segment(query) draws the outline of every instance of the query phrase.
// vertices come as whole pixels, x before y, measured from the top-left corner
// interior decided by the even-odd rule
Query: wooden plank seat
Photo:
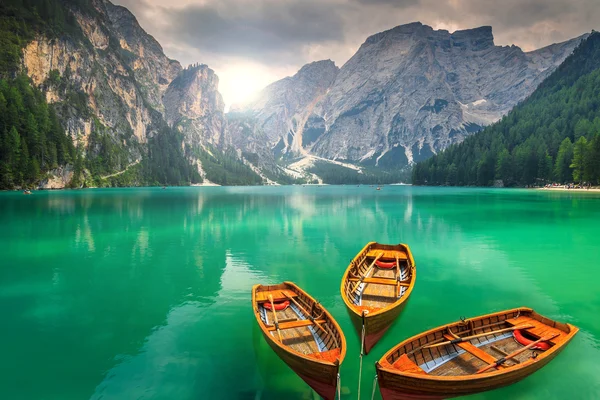
[[[274,302],[278,302],[283,301],[288,299],[286,295],[290,297],[297,297],[297,294],[290,290],[282,289],[284,290],[273,290],[261,292],[256,293],[256,302],[258,303],[269,302],[268,295],[272,295]]]
[[[473,345],[469,342],[462,342],[460,343],[456,343],[454,344],[484,362],[490,365],[496,363],[497,359],[488,353],[477,347]],[[444,334],[444,338],[451,341],[457,338],[448,334]],[[499,368],[505,368],[505,365],[500,365]]]
[[[399,261],[404,261],[408,260],[408,254],[404,251],[398,251],[397,249],[391,250],[383,250],[379,248],[375,248],[370,250],[366,253],[366,258],[375,258],[381,254],[381,260],[394,261],[397,256]]]
[[[363,278],[362,281],[363,283],[377,284],[382,285],[397,286],[398,284],[401,286],[406,286],[406,287],[410,286],[410,284],[405,282],[406,281],[398,281],[394,278],[382,278],[373,277],[369,278]],[[348,281],[353,282],[360,282],[361,280],[358,278],[348,278]]]
[[[279,329],[281,330],[290,329],[308,326],[314,325],[316,321],[317,322],[321,324],[323,324],[327,321],[322,319],[318,320],[314,320],[314,322],[307,319],[306,320],[302,320],[296,321],[291,322],[279,323]],[[273,325],[267,325],[267,329],[270,331],[275,331],[277,328]]]

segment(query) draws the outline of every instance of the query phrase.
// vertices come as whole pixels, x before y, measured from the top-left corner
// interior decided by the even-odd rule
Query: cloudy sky
[[[515,44],[526,50],[531,50],[578,36],[593,29],[600,30],[600,0],[311,0],[112,0],[117,4],[125,5],[135,14],[142,27],[160,42],[168,56],[178,60],[184,65],[197,62],[208,64],[220,76],[220,90],[227,104],[240,103],[271,82],[294,73],[305,63],[323,59],[332,59],[340,67],[370,35],[409,22],[420,21],[437,29],[455,30],[492,25],[496,44],[503,45]]]

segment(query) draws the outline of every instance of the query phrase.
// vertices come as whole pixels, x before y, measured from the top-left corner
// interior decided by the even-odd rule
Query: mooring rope
[[[373,381],[372,394],[371,400],[375,400],[374,399],[377,383],[377,376],[376,374]]]
[[[340,400],[341,400],[341,380],[339,372],[337,375],[337,395],[338,395],[337,399]]]
[[[364,312],[363,310],[362,318],[362,322],[361,343],[361,348],[360,357],[359,370],[358,387],[358,391],[357,400],[360,400],[361,392],[361,385],[362,369],[362,365],[364,348],[365,330],[364,316]]]

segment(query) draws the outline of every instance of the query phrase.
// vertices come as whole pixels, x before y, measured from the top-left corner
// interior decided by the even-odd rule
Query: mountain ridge
[[[413,182],[417,184],[440,185],[515,186],[539,186],[552,181],[563,183],[578,182],[600,183],[600,104],[597,98],[600,88],[600,33],[592,32],[558,68],[524,101],[511,110],[503,119],[462,142],[449,148],[428,160],[417,164],[413,170]]]
[[[225,170],[235,170],[255,184],[258,177],[240,158],[231,158],[222,98],[218,90],[218,76],[207,66],[198,64],[184,69],[179,62],[166,56],[160,43],[140,26],[135,16],[125,7],[117,6],[106,0],[9,0],[0,7],[1,16],[7,22],[4,26],[24,26],[25,34],[15,37],[20,53],[17,60],[0,72],[0,77],[9,80],[20,74],[26,74],[35,88],[43,92],[47,103],[56,111],[62,126],[77,148],[79,167],[61,165],[50,167],[44,159],[37,160],[48,178],[41,181],[41,187],[134,185],[145,184],[187,184],[229,176]],[[16,47],[2,47],[3,54],[16,53]],[[42,15],[36,14],[35,9],[41,10]],[[204,169],[203,162],[211,165]]]
[[[274,151],[271,162],[285,154],[293,158],[310,154],[326,159],[393,168],[402,167],[434,154],[498,119],[530,94],[541,81],[559,64],[586,35],[526,53],[516,46],[495,46],[491,26],[455,31],[435,30],[429,26],[417,22],[403,25],[369,36],[354,55],[340,69],[330,87],[322,88],[323,98],[313,97],[310,109],[295,110],[296,114],[307,115],[304,126],[295,126],[299,119],[279,114],[276,122],[271,119],[271,126],[250,123],[253,114],[259,114],[263,111],[251,106],[236,111],[248,113],[246,137],[240,138],[239,131],[232,133],[234,143],[238,143],[243,150],[254,151],[244,147],[244,142],[251,142],[251,135],[269,139],[268,144]],[[315,133],[300,149],[289,135],[313,128]],[[274,98],[262,99],[253,104],[277,103],[284,110],[287,106],[284,101],[276,102]],[[270,94],[263,91],[261,96]]]
[[[370,36],[341,68],[329,59],[305,64],[297,73],[264,87],[257,98],[225,114],[217,74],[204,63],[185,67],[167,56],[159,42],[142,28],[130,10],[103,0],[7,0],[0,8],[0,16],[24,31],[12,36],[14,46],[1,49],[0,77],[11,80],[19,74],[26,74],[36,90],[40,90],[73,143],[72,156],[59,157],[63,165],[47,161],[44,151],[35,153],[31,160],[47,178],[41,181],[41,187],[136,185],[143,184],[187,184],[199,182],[230,184],[290,183],[320,180],[313,171],[326,171],[327,166],[372,174],[377,169],[404,169],[412,163],[430,156],[498,119],[523,98],[562,62],[582,37],[526,53],[516,46],[495,46],[491,26],[456,31],[436,30],[419,22],[402,25]],[[29,125],[24,121],[10,135],[27,139],[29,146],[39,148],[38,141],[24,131]],[[44,2],[42,17],[30,10]],[[23,80],[15,85],[25,91]],[[60,149],[67,145],[57,138]],[[21,164],[11,161],[11,169]]]

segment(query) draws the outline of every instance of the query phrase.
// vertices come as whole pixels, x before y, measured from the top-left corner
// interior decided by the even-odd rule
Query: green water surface
[[[600,399],[600,196],[588,193],[551,193],[540,191],[385,186],[380,192],[369,186],[299,187],[120,189],[0,194],[0,399],[103,399],[312,399],[311,390],[273,354],[257,331],[250,303],[251,285],[293,280],[323,303],[340,323],[348,341],[348,352],[341,369],[343,399],[356,399],[360,343],[339,295],[340,279],[349,261],[369,241],[410,244],[418,269],[416,287],[400,319],[364,360],[361,398],[370,400],[375,361],[395,343],[422,331],[460,318],[526,305],[549,317],[581,327],[579,335],[553,362],[532,376],[512,386],[470,397],[474,399]]]

